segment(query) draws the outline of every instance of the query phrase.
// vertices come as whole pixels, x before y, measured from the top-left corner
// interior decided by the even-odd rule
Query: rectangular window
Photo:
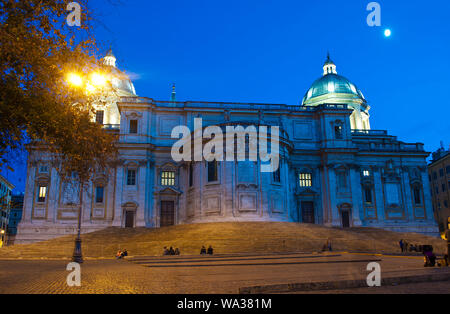
[[[338,178],[338,188],[342,189],[346,189],[348,187],[347,178],[347,174],[344,172],[338,172],[337,176]]]
[[[103,110],[100,110],[96,111],[96,123],[101,124],[103,124],[104,120],[104,112]]]
[[[299,183],[300,187],[312,187],[312,175],[309,173],[300,173],[299,176]]]
[[[449,176],[450,174],[450,166],[447,166],[446,168],[446,172]]]
[[[189,187],[192,187],[193,185],[193,165],[194,164],[190,163],[189,168]]]
[[[364,178],[365,177],[369,177],[370,175],[370,171],[368,170],[364,170],[363,173]]]
[[[129,131],[130,134],[137,134],[138,132],[137,133],[138,127],[138,121],[136,120],[130,120],[130,124]]]
[[[136,170],[128,170],[127,173],[127,184],[128,186],[132,186],[136,185]]]
[[[421,197],[421,192],[420,188],[416,187],[415,189],[414,187],[414,201],[416,205],[420,205],[422,204]]]
[[[441,178],[442,177],[444,176],[444,169],[443,168],[439,170],[439,174]]]
[[[48,173],[48,166],[46,165],[41,165],[39,168],[39,172],[42,173]]]
[[[208,182],[214,182],[218,181],[217,161],[213,160],[215,161],[207,162],[207,166]]]
[[[342,126],[335,126],[335,138],[338,139],[343,139],[342,128]]]
[[[277,170],[274,172],[273,173],[273,181],[276,183],[280,183],[281,181],[281,176],[280,165]]]
[[[366,188],[364,189],[365,195],[365,203],[370,204],[372,204],[372,189],[370,188]]]
[[[446,186],[444,182],[442,185],[442,192],[445,192],[446,190]]]
[[[38,200],[36,200],[40,203],[45,203],[46,199],[47,190],[47,186],[39,186],[38,195]]]
[[[96,188],[96,192],[95,197],[96,203],[103,203],[104,195],[104,187],[102,186],[97,186]]]
[[[163,171],[161,174],[161,185],[164,186],[174,186],[175,184],[175,172],[173,171]]]
[[[433,172],[433,179],[436,180],[437,178],[437,173],[435,172]]]

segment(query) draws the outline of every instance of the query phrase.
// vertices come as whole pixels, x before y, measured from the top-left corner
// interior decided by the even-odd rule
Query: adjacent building
[[[448,229],[448,225],[450,222],[450,150],[445,150],[442,144],[441,148],[432,154],[432,160],[428,167],[429,176],[433,206],[435,212],[436,220],[438,223],[441,234],[446,232],[444,231]]]
[[[0,247],[7,243],[7,228],[10,214],[11,194],[14,187],[6,178],[0,175]]]
[[[370,107],[361,90],[349,80],[338,74],[335,63],[327,56],[322,75],[306,92],[301,105],[186,101],[177,101],[174,88],[169,102],[138,96],[130,80],[122,75],[114,83],[121,97],[118,102],[99,107],[95,119],[111,132],[119,134],[119,156],[115,168],[106,173],[98,173],[87,191],[79,191],[77,184],[69,180],[62,181],[48,155],[37,147],[30,152],[23,215],[16,238],[16,243],[30,242],[75,233],[78,213],[81,209],[82,232],[90,232],[111,226],[156,228],[178,224],[232,221],[275,221],[317,224],[336,227],[375,227],[389,230],[439,235],[433,213],[426,159],[429,155],[422,143],[405,143],[383,130],[372,130],[370,123]],[[203,128],[213,125],[224,131],[228,126],[279,128],[280,166],[276,172],[265,173],[260,171],[262,161],[174,161],[170,151],[177,140],[171,137],[174,127],[185,126],[194,131],[195,119],[202,118]],[[116,70],[116,59],[110,51],[104,60],[105,64]],[[80,206],[80,192],[86,201]]]
[[[7,241],[8,245],[13,244],[14,244],[15,240],[15,237],[17,233],[17,228],[22,218],[24,194],[19,194],[21,195],[12,195],[10,208],[9,217],[7,228]]]

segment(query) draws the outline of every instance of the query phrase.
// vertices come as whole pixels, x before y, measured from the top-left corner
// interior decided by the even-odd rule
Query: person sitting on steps
[[[206,255],[207,253],[206,249],[203,245],[200,252],[201,255]]]
[[[208,247],[207,254],[209,255],[213,255],[213,249],[211,245]]]

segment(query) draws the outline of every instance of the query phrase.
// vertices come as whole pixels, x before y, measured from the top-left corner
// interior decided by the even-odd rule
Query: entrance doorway
[[[315,217],[314,202],[307,201],[303,201],[302,203],[301,201],[302,215],[302,222],[304,223],[315,224]]]
[[[134,228],[135,215],[135,211],[129,211],[129,210],[125,212],[125,228]]]
[[[350,215],[348,210],[344,210],[346,211],[341,211],[342,221],[342,227],[345,228],[350,228]]]
[[[160,227],[171,226],[173,226],[175,223],[174,201],[161,201],[161,206],[160,223]]]

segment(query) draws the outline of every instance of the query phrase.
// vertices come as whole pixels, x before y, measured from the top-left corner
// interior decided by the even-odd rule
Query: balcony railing
[[[368,130],[352,129],[352,135],[363,135],[380,136],[387,136],[388,134],[389,133],[385,130]]]
[[[368,151],[391,152],[425,152],[423,143],[414,143],[410,144],[401,142],[385,143],[375,143],[372,142],[368,143],[355,143],[359,150],[364,151]]]
[[[120,130],[120,124],[104,124],[103,127],[104,129],[109,130]]]
[[[275,110],[300,111],[302,112],[307,111],[316,111],[320,109],[348,109],[348,104],[324,104],[317,106],[305,106],[297,105],[295,106],[283,104],[274,104],[252,103],[219,102],[188,101],[183,102],[165,101],[159,101],[143,97],[122,97],[120,102],[127,103],[148,103],[163,107],[182,108],[194,108],[201,107],[206,108],[231,109]]]

